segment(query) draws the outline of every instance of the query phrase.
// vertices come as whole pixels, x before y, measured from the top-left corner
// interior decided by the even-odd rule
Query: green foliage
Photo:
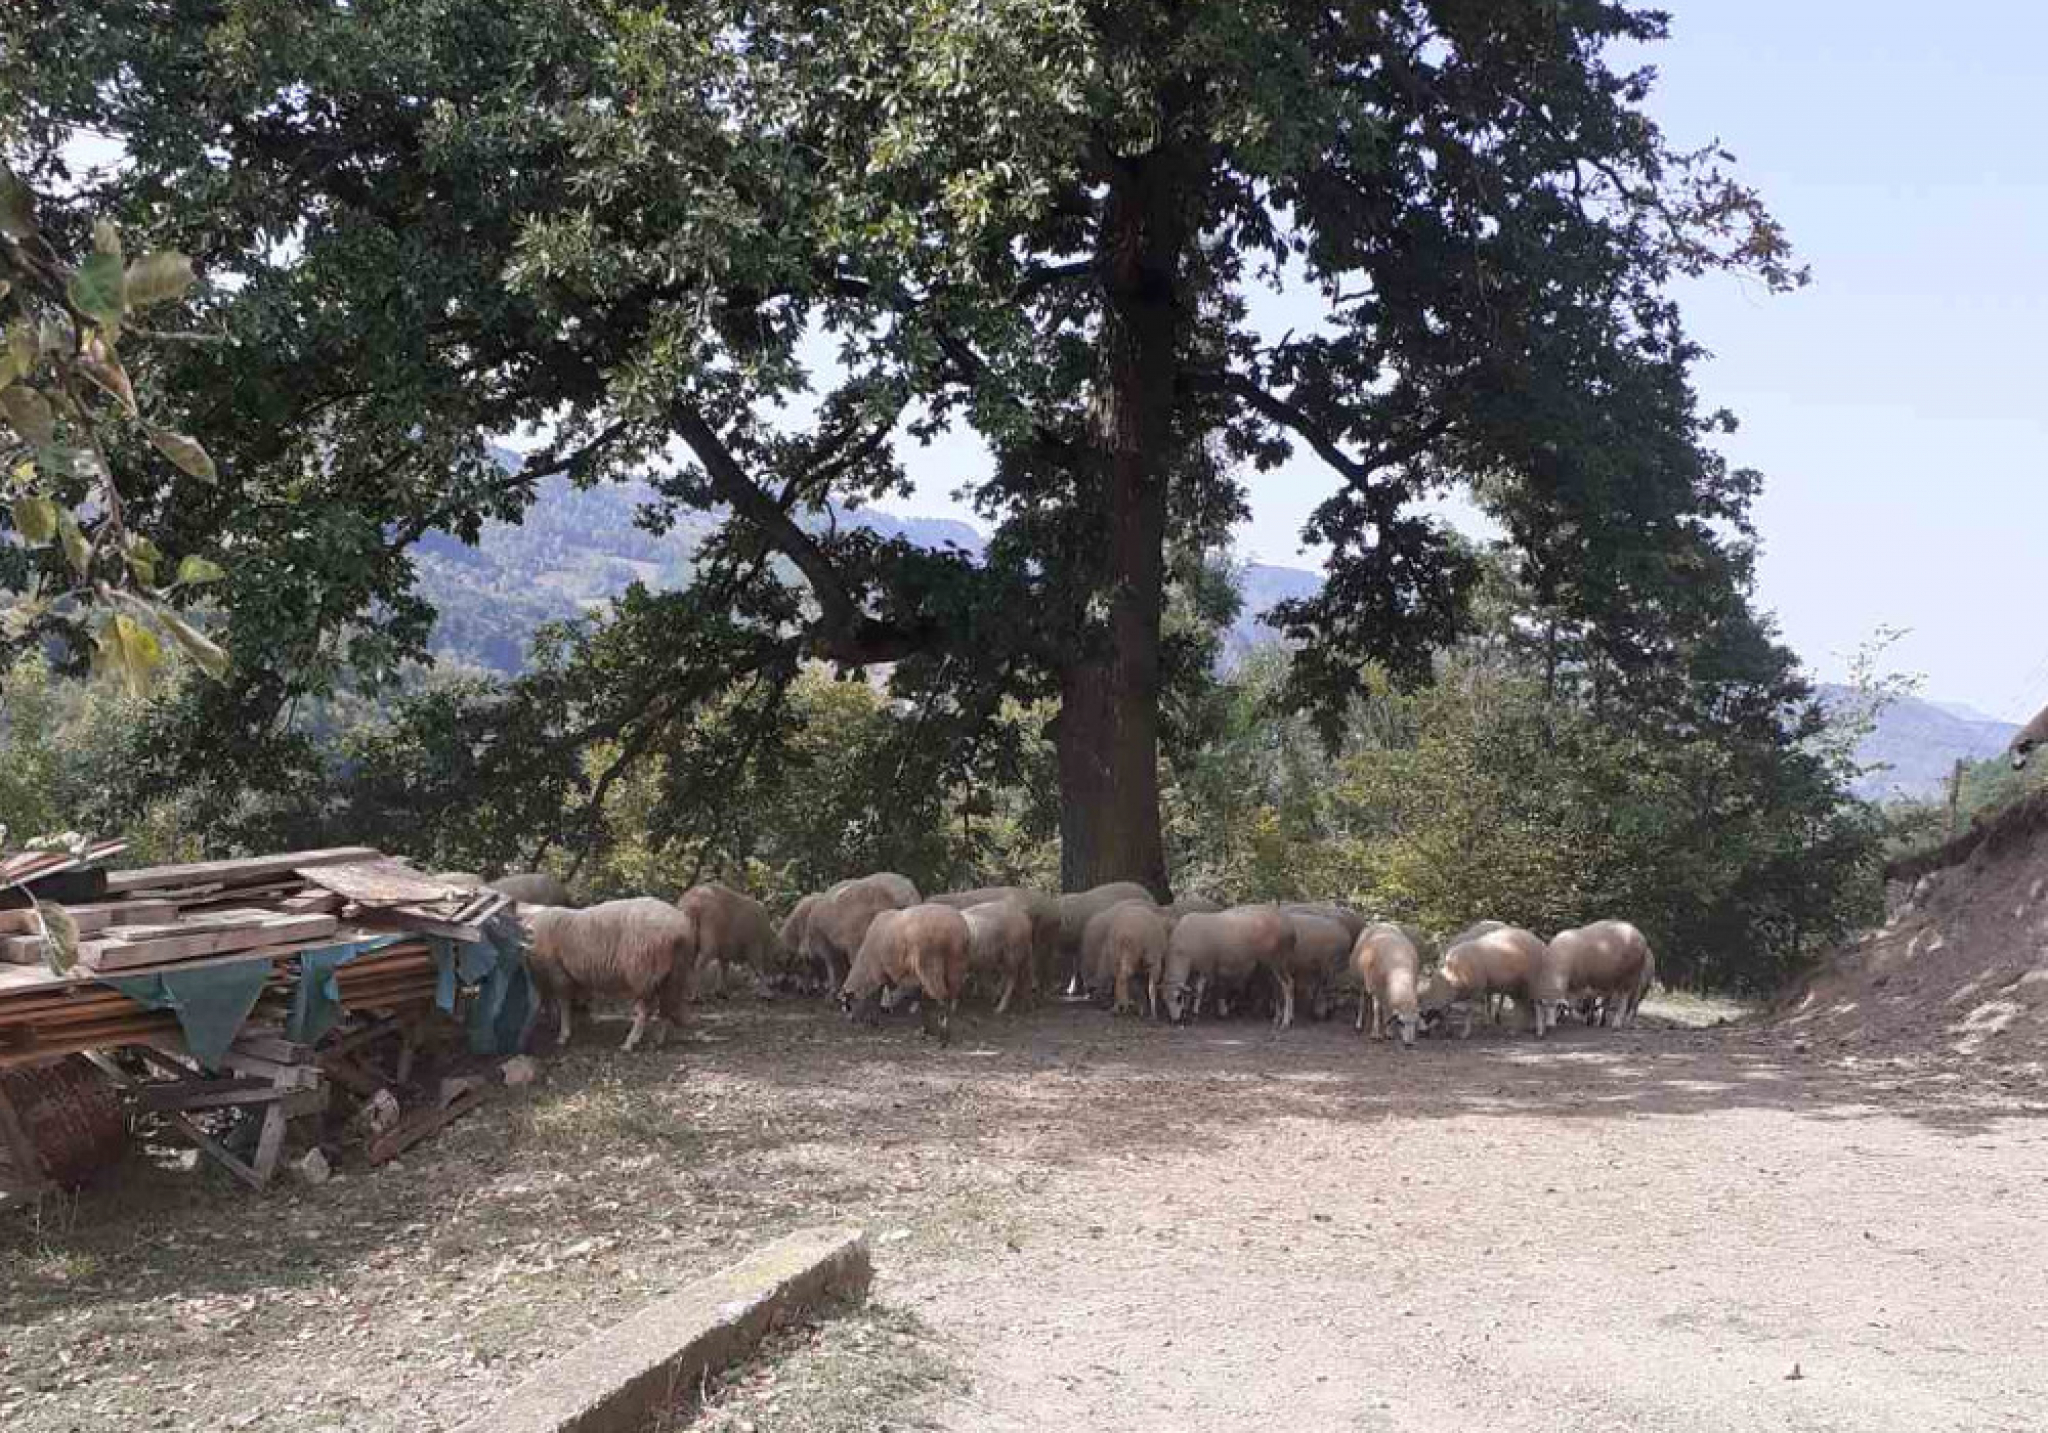
[[[0,826],[20,838],[65,831],[124,836],[131,842],[126,858],[138,864],[198,859],[205,853],[187,809],[178,802],[143,798],[134,780],[147,744],[151,708],[171,698],[182,682],[175,672],[146,700],[118,687],[67,680],[55,675],[40,654],[19,657],[0,676]]]
[[[16,564],[0,577],[18,596],[0,611],[0,648],[20,648],[50,632],[74,639],[91,630],[93,663],[139,696],[165,665],[161,629],[209,675],[220,676],[227,667],[226,653],[174,610],[190,583],[191,563],[218,576],[221,569],[196,555],[186,557],[173,581],[159,580],[160,549],[150,537],[132,529],[113,454],[123,452],[121,432],[137,429],[181,470],[212,480],[213,461],[197,440],[144,422],[133,383],[117,348],[123,330],[144,308],[183,300],[194,278],[190,261],[176,252],[157,251],[127,264],[118,228],[103,217],[92,226],[93,250],[69,262],[40,224],[29,185],[0,160],[0,189],[6,196],[5,233],[0,239],[0,327],[8,336],[0,360],[0,472],[8,473],[8,514],[27,549],[55,547],[48,560]]]
[[[801,659],[895,668],[895,695],[959,731],[947,751],[979,749],[965,728],[1103,674],[1125,702],[1183,704],[1202,664],[1161,637],[1164,556],[1218,542],[1243,504],[1243,478],[1306,446],[1340,479],[1309,532],[1335,553],[1329,588],[1282,617],[1303,648],[1285,695],[1337,727],[1368,663],[1417,681],[1464,620],[1476,565],[1419,501],[1442,486],[1468,485],[1513,536],[1527,581],[1612,692],[1669,682],[1665,656],[1743,607],[1753,474],[1728,470],[1708,442],[1727,420],[1697,413],[1670,278],[1725,267],[1795,284],[1782,233],[1717,152],[1676,149],[1643,112],[1650,74],[1615,69],[1611,55],[1664,37],[1664,16],[1620,4],[1035,3],[593,5],[579,0],[423,0],[415,5],[115,7],[81,27],[60,0],[29,0],[0,65],[0,143],[30,179],[61,176],[65,141],[82,125],[122,142],[127,162],[89,195],[200,262],[209,313],[235,341],[167,358],[139,496],[151,507],[182,471],[219,482],[181,500],[159,541],[218,535],[236,563],[217,591],[242,675],[186,709],[213,751],[290,738],[295,700],[400,678],[424,653],[434,614],[415,589],[411,545],[520,516],[547,475],[593,484],[653,470],[649,525],[715,512],[699,608],[779,566],[808,588],[767,640],[621,613],[636,659],[599,640],[576,649],[588,679],[639,671],[596,723],[628,759],[672,766],[692,727],[675,702],[650,702],[652,672],[704,704],[749,674],[782,691]],[[968,485],[996,532],[982,565],[795,519],[902,486],[898,444],[968,428],[994,457]],[[100,256],[75,285],[83,314],[181,288],[176,263]],[[1250,324],[1250,300],[1286,272],[1323,301],[1319,318],[1274,341]],[[546,711],[500,723],[544,742],[526,755],[558,789],[578,779]],[[490,442],[525,428],[552,436],[515,474],[499,469]],[[175,436],[204,430],[224,456],[217,474]],[[85,196],[66,196],[51,224],[86,232]],[[6,223],[33,222],[11,174]]]

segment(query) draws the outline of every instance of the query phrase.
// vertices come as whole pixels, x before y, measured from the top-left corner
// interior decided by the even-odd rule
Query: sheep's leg
[[[1275,970],[1276,1004],[1274,1026],[1275,1030],[1284,1030],[1290,1027],[1292,1022],[1293,992],[1293,979],[1288,973]]]
[[[1156,969],[1149,974],[1146,988],[1148,1007],[1148,1018],[1156,1022],[1159,1017],[1160,977]]]
[[[635,999],[633,1022],[622,1047],[623,1051],[630,1053],[637,1049],[644,1035],[652,1013],[652,1003],[645,998]]]
[[[1018,974],[1013,970],[1006,977],[995,1010],[995,1014],[1002,1015],[1007,1013],[1018,984]]]
[[[1358,1014],[1354,1024],[1354,1033],[1365,1032],[1367,1023],[1368,1007],[1371,1002],[1369,991],[1362,987],[1360,992]]]
[[[1206,973],[1197,976],[1192,1003],[1189,1008],[1188,1015],[1192,1019],[1199,1016],[1209,988],[1209,977]],[[1219,995],[1219,1006],[1223,1000]]]
[[[1371,999],[1372,1015],[1370,1037],[1376,1041],[1385,1038],[1386,1006],[1374,995]]]
[[[570,1042],[572,1030],[572,998],[565,993],[557,998],[559,1021],[558,1048],[566,1049]]]

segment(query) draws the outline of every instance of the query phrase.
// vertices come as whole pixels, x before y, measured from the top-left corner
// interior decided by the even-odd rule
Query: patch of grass
[[[766,1341],[756,1359],[710,1382],[701,1401],[658,1417],[646,1433],[838,1433],[874,1433],[879,1428],[914,1429],[934,1426],[924,1411],[928,1396],[957,1382],[956,1366],[934,1331],[907,1310],[869,1303],[778,1331]]]

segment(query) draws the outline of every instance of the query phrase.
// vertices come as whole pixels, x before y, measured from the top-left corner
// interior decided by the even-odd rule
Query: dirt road
[[[582,1044],[530,1100],[502,1099],[402,1169],[255,1202],[187,1175],[157,1174],[77,1209],[61,1227],[0,1224],[0,1419],[11,1429],[189,1427],[428,1429],[451,1425],[573,1338],[780,1230],[830,1218],[860,1220],[877,1235],[879,1313],[797,1342],[717,1396],[697,1424],[719,1432],[927,1426],[955,1430],[1550,1430],[2037,1430],[2048,1415],[2048,1103],[1964,1091],[1949,1071],[1825,1065],[1766,1033],[1572,1030],[1544,1046],[1507,1034],[1426,1045],[1407,1057],[1328,1025],[1275,1037],[1252,1023],[1168,1030],[1068,1008],[1016,1023],[977,1019],[949,1054],[923,1047],[910,1024],[856,1031],[812,1008],[768,1004],[710,1012],[684,1047],[636,1059]],[[83,1359],[128,1376],[79,1377]]]

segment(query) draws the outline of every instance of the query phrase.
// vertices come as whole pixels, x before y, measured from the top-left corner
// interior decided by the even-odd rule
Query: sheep
[[[1033,925],[1033,964],[1032,979],[1034,991],[1048,987],[1057,980],[1061,933],[1061,917],[1058,899],[1044,892],[1020,886],[998,886],[942,894],[931,897],[933,902],[964,910],[980,905],[1013,898],[1024,905]]]
[[[1641,931],[1624,920],[1604,920],[1559,932],[1550,940],[1532,998],[1551,1009],[1588,1000],[1600,1002],[1601,1023],[1624,1029],[1654,981],[1655,957]]]
[[[721,981],[737,967],[765,970],[777,941],[766,909],[757,900],[714,882],[694,886],[677,903],[677,907],[692,918],[697,928],[697,958],[692,977],[691,996],[697,998],[710,968],[715,966]]]
[[[1434,1017],[1452,1006],[1464,1007],[1460,1038],[1469,1037],[1472,1023],[1471,1000],[1485,1000],[1495,994],[1510,996],[1525,1004],[1532,1002],[1532,980],[1544,957],[1544,942],[1526,929],[1492,923],[1494,927],[1474,935],[1466,932],[1452,942],[1436,972],[1428,980],[1419,996],[1420,1008]],[[1539,1014],[1536,1031],[1540,1038],[1546,1027]]]
[[[1061,917],[1061,950],[1066,962],[1066,985],[1085,979],[1087,975],[1081,947],[1087,924],[1096,915],[1123,900],[1142,900],[1156,903],[1155,897],[1147,888],[1134,882],[1123,881],[1099,885],[1085,891],[1062,894],[1057,898]]]
[[[886,890],[897,908],[902,909],[918,904],[922,900],[917,887],[909,878],[893,872],[879,872],[864,876],[842,880],[829,889],[828,894],[835,894],[847,888],[857,885],[874,885]]]
[[[886,909],[871,918],[840,993],[849,1016],[872,1022],[880,991],[885,982],[902,988],[915,983],[922,993],[924,1033],[931,1036],[935,1015],[941,1048],[950,1045],[951,1021],[967,974],[971,941],[967,917],[951,906],[928,902],[902,910]]]
[[[2043,707],[2013,738],[2009,747],[2011,763],[2015,771],[2027,767],[2032,752],[2038,747],[2048,742],[2048,707]]]
[[[800,898],[785,918],[778,930],[778,941],[783,961],[790,967],[799,967],[808,963],[807,933],[810,918],[817,905],[826,897],[821,893],[811,893]]]
[[[1508,928],[1507,923],[1497,920],[1481,920],[1466,927],[1450,938],[1443,947],[1446,951],[1467,940],[1496,931]],[[1489,1023],[1497,1026],[1500,1022],[1500,1011],[1508,997],[1500,994],[1489,994],[1484,1001]]]
[[[1275,905],[1236,906],[1218,913],[1191,913],[1181,918],[1172,931],[1160,986],[1167,1017],[1177,1023],[1199,1010],[1210,983],[1217,980],[1244,980],[1262,967],[1272,972],[1280,986],[1280,1015],[1288,1013],[1292,997],[1292,979],[1288,969],[1295,941],[1294,927]]]
[[[1295,933],[1293,951],[1286,965],[1292,989],[1307,994],[1312,1010],[1321,1010],[1323,993],[1345,969],[1356,936],[1342,921],[1316,908],[1297,906],[1280,908]],[[1284,995],[1281,1029],[1292,1025],[1294,1001],[1293,994]]]
[[[1383,1039],[1390,1020],[1403,1050],[1411,1049],[1419,1022],[1417,982],[1420,961],[1416,944],[1408,932],[1394,923],[1380,922],[1364,928],[1350,952],[1350,966],[1360,983],[1359,1012],[1355,1029],[1364,1032],[1370,1006],[1372,1039]]]
[[[689,916],[655,897],[606,902],[586,909],[524,905],[519,915],[529,944],[528,964],[538,987],[559,1009],[559,1042],[566,1047],[571,1037],[571,1008],[579,994],[626,995],[634,1002],[634,1020],[622,1048],[629,1053],[638,1047],[651,1021],[679,1023],[697,953],[696,928]],[[666,1025],[657,1028],[656,1044],[665,1041]]]
[[[1083,952],[1090,988],[1111,993],[1113,1013],[1135,1012],[1131,981],[1143,975],[1149,1014],[1157,1018],[1159,985],[1173,921],[1168,910],[1148,900],[1131,899],[1117,903],[1093,916],[1083,934]]]
[[[508,873],[486,883],[486,888],[506,896],[523,905],[570,907],[573,903],[565,884],[558,878],[546,872]]]
[[[828,992],[840,987],[874,917],[882,911],[916,906],[915,889],[906,901],[902,892],[908,884],[903,878],[885,873],[838,883],[810,908],[803,927],[805,953],[822,971]]]
[[[1351,907],[1335,902],[1291,902],[1282,904],[1283,910],[1290,913],[1301,913],[1319,916],[1335,921],[1346,928],[1348,940],[1355,941],[1371,923],[1365,915]]]
[[[1034,928],[1031,913],[1025,903],[1016,897],[1006,897],[1000,900],[976,904],[961,911],[970,932],[969,971],[1001,979],[1001,992],[995,1008],[998,1015],[1007,1013],[1019,988],[1035,989],[1034,960]]]

